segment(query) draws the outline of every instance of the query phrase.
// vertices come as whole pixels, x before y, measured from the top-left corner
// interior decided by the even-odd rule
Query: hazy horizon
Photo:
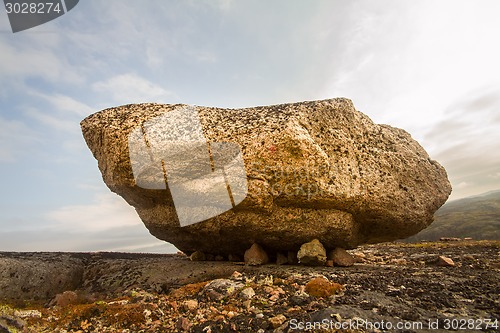
[[[452,200],[500,189],[500,46],[495,41],[500,30],[500,2],[494,0],[477,2],[459,0],[404,2],[395,0],[367,1],[250,1],[246,0],[166,1],[85,0],[61,17],[35,28],[12,34],[5,10],[0,13],[0,165],[3,186],[0,191],[0,251],[122,251],[175,252],[174,246],[151,237],[132,207],[105,186],[95,160],[83,140],[78,122],[87,116],[108,107],[141,102],[177,103],[235,108],[342,97],[350,98],[358,110],[369,116],[373,121],[405,129],[424,147],[431,157],[445,167],[453,187]]]

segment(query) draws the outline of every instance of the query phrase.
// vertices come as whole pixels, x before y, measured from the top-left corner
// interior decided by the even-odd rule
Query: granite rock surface
[[[446,172],[406,131],[386,125],[378,125],[356,109],[350,99],[338,98],[326,100],[239,109],[145,103],[120,106],[95,113],[82,121],[81,126],[87,144],[96,159],[106,185],[133,206],[151,234],[174,245],[188,254],[198,250],[208,253],[225,255],[232,254],[241,256],[254,243],[258,243],[271,255],[279,251],[297,251],[302,244],[317,238],[328,251],[337,247],[351,249],[361,244],[383,242],[408,237],[427,227],[433,220],[433,214],[447,199],[452,190]],[[157,119],[166,124],[162,131]]]

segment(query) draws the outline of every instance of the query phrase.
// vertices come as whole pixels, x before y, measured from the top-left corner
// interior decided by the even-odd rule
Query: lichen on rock
[[[305,243],[317,238],[328,250],[338,247],[349,249],[365,243],[375,243],[404,238],[417,233],[432,222],[434,213],[448,198],[451,188],[444,168],[430,158],[423,148],[404,130],[385,125],[374,124],[367,116],[356,110],[352,102],[343,98],[240,109],[225,109],[210,107],[191,107],[198,115],[202,133],[207,142],[207,149],[221,143],[229,143],[231,148],[238,147],[244,167],[247,194],[242,201],[227,211],[198,223],[181,226],[168,179],[168,167],[163,170],[167,184],[163,190],[139,187],[130,159],[129,135],[154,119],[170,112],[176,112],[188,106],[149,103],[128,105],[107,109],[87,117],[81,124],[84,137],[98,164],[106,185],[133,206],[151,234],[174,245],[186,253],[197,251],[227,255],[232,254],[241,256],[254,243],[258,243],[270,253],[296,251]],[[201,181],[196,183],[196,191],[209,197],[214,188]],[[203,207],[194,207],[193,212],[203,213]],[[202,163],[197,154],[193,163]],[[157,169],[173,163],[152,166]],[[226,180],[233,173],[225,171]],[[183,156],[184,167],[189,158]],[[214,201],[223,200],[214,194]],[[182,173],[180,166],[175,172]]]

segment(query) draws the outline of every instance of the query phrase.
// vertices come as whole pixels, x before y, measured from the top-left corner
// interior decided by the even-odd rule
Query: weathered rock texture
[[[256,243],[254,243],[249,249],[245,251],[244,258],[245,263],[249,265],[260,265],[265,264],[269,262],[269,259],[267,253]]]
[[[332,260],[332,264],[337,265],[335,266],[347,267],[352,266],[355,262],[355,260],[353,256],[343,249],[341,248],[336,248],[330,252],[328,256],[328,259]]]
[[[325,264],[327,259],[326,252],[324,247],[318,239],[315,239],[310,242],[303,244],[299,250],[297,255],[299,263],[312,266],[321,266]]]
[[[154,236],[172,243],[187,254],[197,250],[208,253],[241,255],[254,243],[260,243],[266,251],[298,250],[302,244],[317,238],[329,250],[336,247],[353,248],[360,244],[387,241],[408,237],[428,226],[433,221],[433,214],[447,199],[452,190],[443,167],[431,159],[421,146],[404,130],[385,125],[374,124],[367,116],[356,110],[350,100],[341,98],[328,100],[240,109],[225,109],[206,107],[196,107],[207,142],[231,142],[240,145],[247,174],[248,196],[235,208],[203,222],[180,227],[169,190],[151,190],[137,186],[129,159],[128,136],[135,129],[151,119],[186,106],[180,105],[145,104],[129,105],[107,109],[87,117],[81,124],[84,137],[98,164],[104,181],[111,190],[120,195],[135,208],[145,225]]]
[[[7,300],[18,302],[28,299],[36,301],[49,299],[62,292],[78,288],[81,284],[84,278],[84,273],[83,260],[79,255],[67,254],[61,254],[57,255],[45,253],[23,253],[19,254],[15,253],[0,253],[0,302]]]

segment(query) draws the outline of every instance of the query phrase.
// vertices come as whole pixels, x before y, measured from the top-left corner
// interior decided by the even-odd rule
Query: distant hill
[[[435,221],[427,228],[423,230],[418,234],[407,239],[405,241],[437,240],[441,237],[457,237],[461,238],[470,237],[477,240],[485,239],[492,240],[500,240],[500,190],[497,190],[474,196],[448,202],[439,209],[435,214]]]

